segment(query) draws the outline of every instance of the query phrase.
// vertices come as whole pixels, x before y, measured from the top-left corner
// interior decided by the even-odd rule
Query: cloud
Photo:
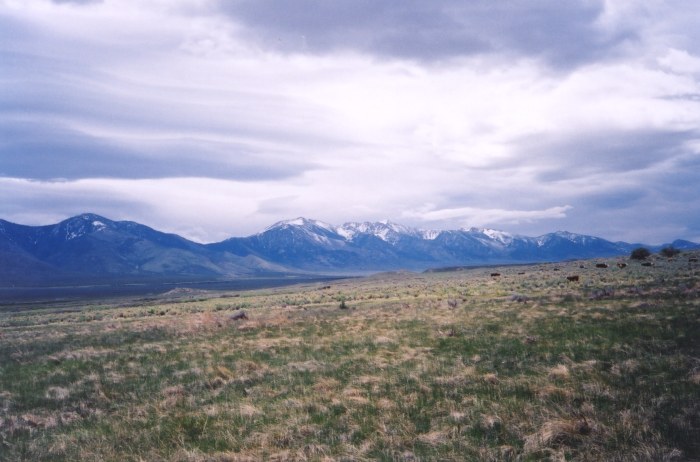
[[[207,178],[172,178],[135,180],[129,179],[84,179],[72,181],[33,181],[9,178],[0,178],[0,209],[5,211],[5,219],[26,224],[49,224],[85,212],[94,212],[116,220],[132,220],[151,226],[163,231],[178,233],[188,238],[203,242],[219,241],[234,235],[254,233],[269,225],[268,221],[252,216],[256,210],[257,198],[266,198],[265,185],[248,182],[227,181]]]
[[[0,1],[0,154],[0,214],[7,219],[37,223],[91,210],[116,219],[130,219],[206,241],[255,232],[278,220],[302,215],[334,223],[385,219],[444,229],[456,226],[498,226],[515,233],[540,234],[556,228],[617,238],[662,239],[700,235],[698,145],[700,121],[700,32],[697,2],[681,0],[675,9],[660,1],[531,1],[420,2],[299,0],[282,4],[263,0],[169,0],[58,4],[47,0]]]
[[[700,74],[700,58],[691,55],[688,51],[671,48],[665,55],[659,57],[657,61],[663,67],[671,71],[682,75],[689,74]]]
[[[416,218],[425,222],[443,222],[447,220],[462,224],[462,226],[485,226],[509,224],[517,224],[523,222],[531,222],[545,219],[560,218],[566,218],[566,212],[573,208],[567,205],[551,207],[544,210],[515,210],[493,209],[483,209],[471,207],[466,207],[446,209],[436,209],[429,205],[421,209],[405,211],[402,215],[407,218]]]
[[[611,182],[624,183],[624,177],[636,172],[665,168],[661,165],[677,156],[682,156],[688,151],[684,144],[698,136],[690,130],[681,132],[645,130],[605,130],[601,128],[593,132],[583,132],[570,136],[547,135],[521,140],[517,143],[518,159],[514,161],[524,166],[537,167],[538,172],[536,178],[540,182],[567,182],[571,180],[584,180],[588,178],[604,178]],[[600,189],[599,181],[592,181],[589,189],[579,181],[579,185],[583,190]]]
[[[235,139],[209,139],[205,136],[167,134],[134,140],[110,136],[98,136],[46,121],[7,121],[0,128],[0,171],[0,176],[46,180],[61,178],[74,180],[84,178],[135,178],[205,177],[252,181],[271,179],[280,180],[298,175],[314,166],[304,159],[284,158],[284,151],[271,149],[263,153],[251,146]]]
[[[605,4],[593,1],[569,2],[565,5],[553,0],[533,2],[502,1],[496,2],[481,0],[462,3],[442,0],[427,3],[417,0],[394,2],[390,0],[375,0],[347,1],[299,0],[282,4],[270,0],[220,1],[219,8],[243,26],[248,34],[264,46],[286,52],[306,52],[328,54],[338,51],[355,51],[382,57],[404,58],[427,62],[492,53],[501,53],[512,58],[522,55],[539,57],[557,66],[567,67],[600,58],[624,41],[636,39],[633,29],[608,30],[604,34],[598,26],[598,20],[605,11]]]

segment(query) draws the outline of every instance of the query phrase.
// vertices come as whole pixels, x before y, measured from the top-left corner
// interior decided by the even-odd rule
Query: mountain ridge
[[[21,284],[37,285],[70,281],[127,279],[142,280],[157,278],[211,278],[220,279],[277,274],[354,274],[404,269],[418,271],[439,267],[542,262],[624,255],[642,244],[608,241],[598,237],[561,231],[530,237],[487,228],[464,228],[456,230],[422,230],[385,220],[377,222],[348,222],[338,226],[302,217],[280,221],[255,234],[245,237],[232,237],[216,243],[197,243],[175,234],[162,232],[132,221],[114,221],[94,213],[84,213],[52,225],[32,226],[17,224],[0,219],[0,287]],[[671,244],[682,250],[700,247],[697,243],[679,240]],[[646,246],[655,252],[663,246]]]

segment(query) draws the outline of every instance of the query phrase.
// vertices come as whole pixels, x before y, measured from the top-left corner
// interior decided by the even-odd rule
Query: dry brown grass
[[[586,419],[555,419],[544,422],[536,433],[526,436],[525,441],[524,449],[526,453],[531,453],[540,451],[546,448],[555,448],[561,446],[574,446],[580,443],[583,439],[591,437],[595,430],[593,425]]]
[[[420,275],[390,275],[332,283],[330,290],[312,286],[245,292],[236,297],[183,301],[170,299],[148,305],[84,307],[73,312],[27,311],[0,315],[0,460],[313,460],[690,460],[700,457],[700,449],[692,436],[700,432],[698,318],[700,300],[691,289],[697,287],[697,270],[671,261],[650,269],[634,266],[596,270],[588,261],[498,269],[500,278],[490,278],[491,269]],[[565,275],[581,273],[581,281],[575,285],[563,280]],[[248,320],[232,321],[229,317],[244,308]],[[337,309],[342,298],[349,309]]]

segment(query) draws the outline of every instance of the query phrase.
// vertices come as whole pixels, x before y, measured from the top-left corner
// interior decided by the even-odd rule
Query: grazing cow
[[[491,273],[491,277],[498,277],[502,275],[499,273]]]
[[[692,257],[693,258],[689,258],[688,261],[691,262],[698,262],[698,258]]]
[[[618,268],[620,268],[621,269],[626,267],[628,265],[625,263],[619,262],[621,263],[617,263]]]
[[[641,266],[650,267],[654,265],[652,264],[654,263],[646,261],[648,262],[642,262]]]
[[[572,276],[567,276],[567,280],[570,282],[578,282],[580,278],[579,275],[574,275]]]
[[[596,268],[608,268],[608,265],[604,263],[598,263],[597,265],[596,263]]]

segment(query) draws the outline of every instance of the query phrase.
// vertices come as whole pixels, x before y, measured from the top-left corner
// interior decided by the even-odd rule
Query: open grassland
[[[182,294],[176,299],[0,313],[0,460],[172,460],[176,461],[301,460],[700,460],[700,268],[687,252],[671,261],[659,258],[651,268],[634,261],[619,269],[614,259],[426,274],[390,274],[355,280],[212,296]],[[231,320],[231,316],[244,311],[249,319]]]

